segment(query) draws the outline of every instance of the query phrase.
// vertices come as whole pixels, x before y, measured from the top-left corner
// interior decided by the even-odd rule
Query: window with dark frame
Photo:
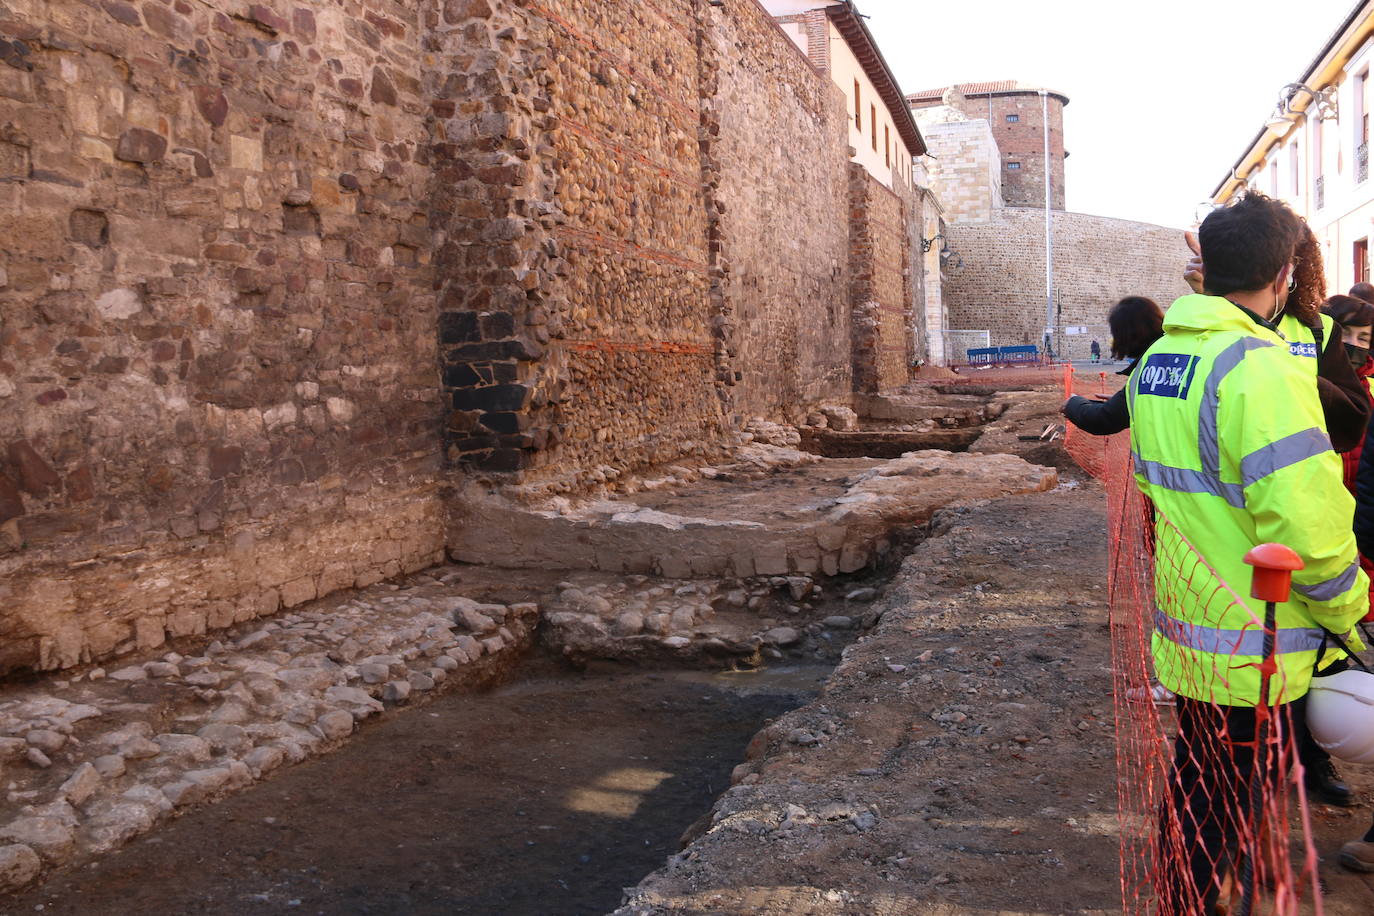
[[[890,127],[885,125],[884,128],[884,143],[886,167],[891,168],[892,164],[891,142],[890,135]]]
[[[1008,162],[1007,165],[1008,170],[1021,170],[1021,163],[1013,161],[1014,162]]]
[[[870,104],[870,111],[871,142],[873,150],[877,152],[878,146],[878,135],[876,113],[876,105]]]
[[[1019,122],[1019,114],[1008,114],[1005,116],[1005,120],[1010,123]]]
[[[858,130],[862,131],[863,127],[862,120],[862,110],[861,87],[859,80],[855,79],[854,84],[855,116],[855,125]]]

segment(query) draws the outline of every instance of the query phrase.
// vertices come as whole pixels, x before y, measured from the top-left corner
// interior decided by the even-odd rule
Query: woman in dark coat
[[[1117,374],[1129,377],[1143,353],[1162,335],[1163,312],[1154,301],[1146,297],[1128,296],[1119,301],[1110,311],[1108,321],[1112,336],[1111,351],[1114,359],[1130,359],[1129,365]],[[1125,387],[1104,401],[1095,401],[1076,395],[1068,399],[1061,411],[1064,416],[1082,430],[1094,435],[1110,435],[1127,429],[1130,424]]]

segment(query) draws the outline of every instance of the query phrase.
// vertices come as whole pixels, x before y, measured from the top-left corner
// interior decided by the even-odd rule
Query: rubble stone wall
[[[298,604],[322,594],[427,565],[442,556],[442,522],[437,489],[441,425],[431,256],[429,139],[420,69],[426,50],[415,4],[399,1],[280,0],[207,2],[6,0],[0,12],[0,270],[0,671],[61,667]]]
[[[707,104],[720,129],[708,152],[720,163],[721,245],[725,269],[723,286],[725,314],[733,329],[730,402],[735,417],[774,416],[785,410],[802,415],[820,403],[848,403],[852,385],[847,274],[849,235],[844,215],[848,204],[848,115],[843,94],[786,39],[781,40],[776,26],[762,9],[751,1],[713,11],[712,52],[719,63],[716,91]]]
[[[857,164],[850,165],[851,325],[855,340],[853,355],[855,391],[872,394],[906,384],[916,354],[914,349],[915,295],[911,272],[912,236],[920,221],[907,215],[915,210],[914,196],[899,184],[902,195],[889,190]]]
[[[712,6],[700,0],[658,0],[648,3],[577,0],[456,0],[444,8],[441,40],[469,50],[448,55],[464,103],[441,117],[441,202],[447,241],[438,258],[446,387],[453,403],[447,453],[456,464],[479,471],[518,472],[526,491],[573,491],[652,465],[720,455],[732,425],[847,397],[851,387],[848,323],[847,122],[841,95],[756,2]]]
[[[1073,358],[1087,358],[1093,338],[1107,354],[1110,337],[1106,323],[1107,311],[1127,294],[1148,296],[1165,308],[1176,298],[1188,292],[1181,273],[1188,256],[1181,229],[1068,212],[1053,212],[1054,272],[1060,327],[1087,326],[1087,334],[1058,337],[1055,347]],[[992,345],[1040,345],[1045,325],[1045,252],[1043,211],[1011,208],[995,211],[990,222],[979,224],[951,224],[947,229],[952,255],[946,269],[943,294],[952,327],[990,330]]]

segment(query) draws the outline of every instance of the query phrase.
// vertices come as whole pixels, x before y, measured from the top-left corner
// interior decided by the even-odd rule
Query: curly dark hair
[[[1326,278],[1320,245],[1315,235],[1306,222],[1301,221],[1302,234],[1293,255],[1295,289],[1289,294],[1285,311],[1292,314],[1309,327],[1316,325],[1323,305],[1327,300]]]
[[[1109,312],[1108,321],[1112,336],[1111,351],[1113,359],[1138,359],[1162,334],[1163,312],[1159,305],[1149,298],[1140,296],[1129,296],[1120,300]]]

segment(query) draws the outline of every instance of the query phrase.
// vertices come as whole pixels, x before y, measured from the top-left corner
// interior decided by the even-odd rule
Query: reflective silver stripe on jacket
[[[1360,568],[1358,559],[1338,576],[1312,585],[1305,585],[1293,584],[1293,590],[1314,601],[1328,601],[1333,600],[1352,588],[1355,584]]]
[[[1243,360],[1250,351],[1276,346],[1271,342],[1247,336],[1239,339],[1227,347],[1217,356],[1207,377],[1199,410],[1198,443],[1200,462],[1203,471],[1220,481],[1220,457],[1218,415],[1220,399],[1218,390],[1223,381]]]
[[[1189,493],[1208,493],[1222,498],[1234,508],[1243,509],[1245,505],[1243,487],[1238,484],[1229,484],[1200,470],[1172,467],[1161,463],[1144,460],[1138,455],[1133,454],[1135,471],[1153,485],[1176,492]]]
[[[1181,647],[1218,655],[1264,657],[1264,629],[1258,625],[1240,629],[1223,629],[1180,621],[1170,617],[1162,609],[1155,609],[1155,631],[1164,639]],[[1275,633],[1275,653],[1279,655],[1320,650],[1326,636],[1320,628],[1280,628]]]
[[[1320,428],[1310,428],[1271,443],[1244,457],[1240,463],[1242,486],[1248,486],[1278,471],[1331,450],[1330,438]]]

